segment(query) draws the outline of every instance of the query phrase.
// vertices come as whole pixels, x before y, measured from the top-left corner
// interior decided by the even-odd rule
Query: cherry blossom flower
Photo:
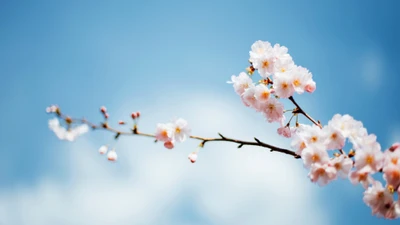
[[[283,75],[278,75],[278,73],[275,77],[273,87],[275,91],[275,94],[281,98],[287,98],[293,95],[295,90],[292,83],[293,82],[292,77]]]
[[[374,181],[371,175],[370,176],[371,170],[371,168],[367,167],[362,168],[364,169],[352,171],[349,175],[349,179],[351,183],[355,185],[359,183],[361,183],[364,188],[368,188],[368,186],[374,182]]]
[[[353,166],[353,161],[349,158],[342,154],[343,155],[341,155],[330,160],[329,165],[330,165],[336,169],[337,173],[338,176],[342,178],[347,178]]]
[[[156,140],[164,142],[172,141],[173,137],[174,132],[173,127],[171,123],[169,124],[164,124],[160,123],[158,124],[157,125],[156,132],[155,134]]]
[[[312,182],[317,183],[319,184],[317,185],[323,186],[327,184],[336,178],[336,170],[334,167],[330,166],[327,164],[322,164],[316,163],[311,166],[311,170],[310,171],[309,176]]]
[[[284,109],[284,108],[283,104],[279,102],[276,98],[270,98],[266,103],[264,108],[262,110],[268,121],[269,122],[281,122],[284,117],[283,115]]]
[[[313,93],[316,89],[316,83],[312,80],[311,80],[306,84],[305,89],[305,91],[309,93]]]
[[[257,108],[258,102],[255,96],[255,88],[254,86],[250,86],[252,87],[247,88],[241,96],[244,104],[249,107],[256,108]]]
[[[327,150],[341,149],[344,147],[345,143],[345,138],[339,130],[333,127],[328,125],[329,126],[325,126],[322,131],[324,136],[325,136],[325,143]]]
[[[292,58],[289,54],[282,56],[276,59],[275,64],[275,73],[290,73],[293,68],[295,68],[295,65]]]
[[[235,91],[238,95],[242,95],[246,89],[252,86],[254,86],[252,79],[244,72],[241,72],[238,76],[232,75],[231,77],[231,81],[226,82],[229,83],[233,84],[234,89]]]
[[[304,165],[306,168],[310,168],[312,165],[313,164],[323,164],[328,163],[329,159],[329,156],[323,145],[311,145],[302,150],[301,156],[303,160]]]
[[[385,165],[392,164],[396,165],[400,165],[400,151],[398,150],[395,151],[395,150],[392,151],[393,148],[390,148],[384,152],[385,161],[384,162]]]
[[[378,149],[375,145],[364,145],[361,149],[356,151],[355,160],[355,167],[359,170],[365,167],[369,167],[371,170],[371,172],[376,172],[383,168],[384,156],[382,152],[380,150],[380,145]]]
[[[60,140],[74,141],[77,137],[89,131],[89,127],[85,124],[80,125],[73,128],[69,128],[68,130],[62,126],[60,124],[59,120],[56,118],[49,120],[49,127],[56,135]]]
[[[47,113],[53,113],[57,112],[58,108],[59,109],[57,105],[52,105],[46,108],[46,110]]]
[[[300,94],[304,93],[306,85],[309,84],[312,80],[312,76],[310,72],[305,68],[300,66],[296,66],[291,72],[292,78],[292,84],[293,86],[295,91],[299,94]]]
[[[255,91],[254,95],[257,101],[261,103],[263,103],[267,102],[271,95],[270,90],[267,86],[263,84],[258,84],[260,85],[255,86]]]
[[[390,187],[393,191],[397,189],[400,185],[400,164],[396,164],[390,163],[386,165],[385,166],[383,169],[383,173],[384,173],[383,177],[387,183],[388,187]]]
[[[186,138],[190,136],[191,129],[189,128],[188,123],[187,121],[181,118],[177,119],[173,122],[173,128],[172,128],[174,132],[174,140],[177,142],[182,142],[186,140]]]
[[[251,46],[251,50],[249,53],[250,57],[249,61],[253,63],[256,62],[266,54],[271,54],[272,50],[273,50],[271,45],[269,42],[258,40]]]
[[[108,149],[109,148],[105,145],[104,145],[100,147],[98,151],[99,151],[99,153],[103,155],[107,153]]]

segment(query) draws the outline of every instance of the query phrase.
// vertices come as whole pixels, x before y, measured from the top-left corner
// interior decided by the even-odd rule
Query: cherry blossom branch
[[[294,113],[298,113],[303,115],[308,119],[314,124],[319,127],[322,128],[322,124],[321,126],[320,121],[317,121],[314,119],[301,108],[298,103],[294,100],[293,96],[291,96],[288,98],[297,108],[292,112]]]
[[[226,137],[218,132],[219,138],[207,138],[193,135],[189,136],[189,138],[198,140],[202,141],[199,146],[204,148],[205,143],[210,142],[230,142],[239,144],[238,149],[246,145],[251,146],[257,146],[266,148],[270,149],[270,152],[277,152],[293,156],[293,157],[297,159],[302,157],[293,151],[275,146],[261,141],[257,138],[254,138],[255,142],[249,141],[245,141]],[[140,132],[136,123],[131,131],[132,132],[123,131],[113,128],[108,125],[107,121],[98,125],[95,124],[85,119],[80,119],[72,118],[63,114],[59,110],[56,114],[62,119],[66,121],[67,124],[78,123],[85,124],[89,126],[93,129],[101,129],[109,131],[115,134],[115,138],[118,139],[120,135],[134,135],[147,137],[156,138],[156,135],[147,133]]]

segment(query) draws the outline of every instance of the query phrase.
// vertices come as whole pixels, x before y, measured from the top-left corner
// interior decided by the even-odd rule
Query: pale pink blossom
[[[252,79],[244,72],[241,72],[238,76],[232,75],[231,77],[231,81],[226,82],[229,83],[233,84],[234,89],[235,91],[238,95],[242,95],[246,89],[252,86],[254,86]]]
[[[99,151],[99,153],[103,155],[107,153],[108,149],[109,148],[105,145],[104,145],[100,147],[98,151]]]
[[[383,173],[384,173],[383,177],[387,183],[387,185],[394,189],[398,189],[396,188],[400,186],[400,164],[396,164],[390,163],[386,165],[385,166],[383,169]]]
[[[293,136],[292,134],[293,139],[292,137],[291,147],[296,150],[296,154],[301,155],[302,152],[307,146],[305,138],[300,135],[299,136],[296,132]]]
[[[274,82],[273,87],[275,91],[275,94],[281,98],[288,98],[293,95],[295,90],[292,83],[293,81],[291,76],[279,75],[277,74],[274,78]]]
[[[156,132],[155,134],[156,140],[160,141],[165,142],[171,141],[173,138],[174,131],[172,123],[164,124],[161,123],[157,124]]]
[[[328,125],[329,126],[325,126],[322,130],[323,134],[325,137],[325,143],[327,150],[330,150],[341,149],[344,147],[346,138],[343,136],[341,131],[333,127]]]
[[[321,186],[328,184],[328,183],[336,178],[336,170],[334,167],[330,166],[327,164],[322,164],[316,163],[318,164],[313,164],[309,173],[309,175],[308,175],[312,182],[317,183]]]
[[[173,128],[174,134],[173,134],[175,142],[182,142],[186,140],[190,135],[191,130],[188,125],[188,122],[180,117],[173,122],[172,130]]]
[[[188,155],[188,159],[193,163],[195,163],[197,159],[198,156],[196,152],[194,152]]]
[[[284,117],[283,112],[284,114],[284,108],[283,104],[279,102],[276,98],[270,98],[266,103],[263,109],[262,110],[268,121],[269,122],[281,122]]]
[[[110,151],[109,151],[107,155],[107,159],[110,161],[116,161],[118,157],[117,158],[117,154],[115,150],[114,149]]]
[[[59,108],[58,107],[57,105],[52,105],[46,108],[46,110],[47,113],[53,113],[57,112]]]
[[[353,161],[349,158],[342,154],[343,155],[341,155],[330,160],[329,165],[330,165],[336,169],[337,173],[338,176],[342,178],[347,178],[353,166]]]
[[[277,58],[276,59],[274,66],[275,66],[275,73],[288,73],[290,74],[292,69],[295,68],[295,65],[292,58],[289,54],[288,54],[281,56]]]
[[[365,167],[371,168],[371,172],[376,172],[383,168],[384,156],[382,152],[380,151],[380,147],[378,148],[374,145],[364,145],[362,148],[356,151],[355,160],[355,167],[359,170]]]
[[[313,164],[325,164],[329,162],[329,156],[323,145],[311,145],[302,150],[301,155],[304,165],[306,168],[310,168]]]
[[[308,85],[311,81],[312,83],[312,76],[310,72],[305,68],[300,66],[296,66],[291,72],[292,78],[292,83],[295,91],[299,94],[300,94],[304,93],[307,83]]]
[[[266,78],[271,75],[275,72],[275,65],[274,67],[275,62],[275,58],[272,52],[266,52],[266,53],[262,55],[262,56],[253,62],[253,67],[258,70],[258,71],[261,76],[261,77]]]
[[[352,171],[349,176],[349,179],[351,183],[355,185],[361,183],[364,188],[368,188],[369,185],[373,183],[374,180],[370,174],[371,173],[371,169],[367,167],[364,168],[360,170],[358,170]]]
[[[324,144],[326,138],[322,130],[318,126],[314,125],[310,126],[311,125],[301,125],[298,130],[297,134],[302,136],[306,140],[306,144],[309,145],[313,145],[315,144],[320,145]]]
[[[292,133],[290,129],[290,128],[291,127],[286,126],[278,128],[277,133],[278,131],[278,134],[284,137],[289,138],[290,138]]]
[[[255,96],[255,87],[253,86],[248,88],[247,88],[241,96],[243,102],[246,106],[250,107],[258,109],[257,108],[258,102]]]
[[[384,152],[384,156],[385,160],[384,161],[384,165],[394,164],[395,165],[399,165],[400,167],[400,152],[399,150],[395,151],[391,151],[390,148]]]
[[[267,102],[271,95],[270,90],[267,86],[263,84],[258,84],[260,85],[255,86],[255,97],[258,102],[263,103]]]

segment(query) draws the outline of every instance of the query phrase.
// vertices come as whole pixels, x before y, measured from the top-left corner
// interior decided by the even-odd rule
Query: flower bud
[[[106,145],[104,145],[100,147],[98,151],[99,151],[100,154],[104,155],[106,152],[107,154],[108,148]]]
[[[109,118],[109,114],[108,113],[104,113],[104,116],[107,120]]]
[[[113,161],[113,162],[117,160],[117,154],[114,149],[110,151],[107,155],[107,157],[109,161]]]
[[[394,143],[389,149],[389,151],[394,152],[396,150],[400,148],[400,143]]]
[[[119,123],[119,125],[124,125],[125,123],[125,122],[121,120],[117,123]]]
[[[105,114],[107,111],[106,107],[104,106],[103,105],[100,109],[101,113]]]
[[[164,143],[164,147],[166,147],[168,149],[172,149],[174,147],[174,143],[172,141],[168,141]]]
[[[136,113],[137,118],[139,118],[141,114],[140,113],[139,111],[137,112]]]
[[[193,163],[195,163],[197,159],[198,156],[197,153],[194,152],[188,155],[188,159]]]
[[[136,119],[137,117],[137,116],[136,112],[132,112],[131,115],[132,119]]]
[[[305,86],[305,90],[306,92],[313,93],[315,91],[316,87],[316,83],[313,81],[312,81]]]

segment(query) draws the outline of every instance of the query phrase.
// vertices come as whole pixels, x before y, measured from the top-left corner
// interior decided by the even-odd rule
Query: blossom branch
[[[257,146],[266,148],[270,149],[270,152],[277,152],[293,156],[293,157],[297,159],[302,157],[293,151],[275,146],[261,141],[257,138],[254,138],[255,141],[245,141],[226,137],[218,132],[219,138],[209,138],[191,135],[190,134],[189,138],[198,140],[202,141],[199,146],[204,148],[205,143],[210,142],[230,142],[239,144],[238,149],[246,145],[249,146]],[[156,138],[156,135],[147,133],[140,132],[136,123],[131,131],[132,132],[123,131],[110,127],[107,122],[101,123],[101,125],[97,125],[85,119],[80,119],[72,118],[63,114],[59,110],[56,114],[62,119],[66,121],[67,124],[78,123],[85,124],[89,126],[93,129],[101,129],[109,131],[115,134],[116,140],[121,135],[134,135],[147,137]]]
[[[317,121],[314,119],[301,108],[298,103],[294,100],[293,96],[290,96],[288,99],[298,108],[292,112],[294,113],[298,113],[303,115],[308,119],[314,124],[319,127],[322,128],[322,126],[319,121]]]

